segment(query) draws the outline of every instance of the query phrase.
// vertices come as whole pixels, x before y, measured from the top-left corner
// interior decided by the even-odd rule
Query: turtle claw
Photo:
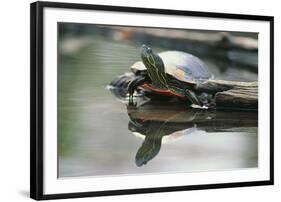
[[[187,97],[191,104],[192,105],[202,107],[204,105],[201,101],[199,97],[197,97],[197,95],[191,90],[186,90],[185,93]]]
[[[138,103],[134,102],[134,99],[133,94],[129,94],[129,98],[128,105],[129,106],[135,107],[137,104]]]
[[[128,107],[132,108],[136,108],[137,104],[136,102],[129,102],[128,105]]]
[[[135,78],[129,83],[127,87],[127,91],[129,94],[129,105],[132,106],[136,106],[136,104],[135,102],[134,104],[133,95],[135,91],[138,87],[139,86],[146,82],[147,78],[145,76],[141,76],[141,75]]]

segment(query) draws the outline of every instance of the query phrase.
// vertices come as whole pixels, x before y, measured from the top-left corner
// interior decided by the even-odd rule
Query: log
[[[235,81],[215,80],[209,80],[201,84],[197,84],[195,88],[196,91],[210,93],[214,95],[214,98],[217,108],[234,108],[253,109],[257,109],[258,107],[258,82],[239,82]]]
[[[194,89],[198,94],[203,93],[207,93],[213,95],[214,101],[217,108],[237,109],[250,110],[258,110],[258,82],[243,82],[237,81],[215,80],[207,80],[206,82],[195,84]],[[118,77],[111,82],[109,86],[118,87],[116,88],[111,88],[111,92],[115,94],[115,96],[120,97],[125,97],[127,93],[126,89],[129,82],[134,78],[134,74],[130,73],[126,73]]]

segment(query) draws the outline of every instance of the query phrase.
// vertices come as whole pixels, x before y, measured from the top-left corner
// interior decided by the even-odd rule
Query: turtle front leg
[[[141,75],[142,76],[137,76],[128,84],[127,91],[129,95],[129,104],[132,104],[133,102],[133,96],[134,92],[137,88],[139,86],[143,84],[147,81],[147,78],[146,77]]]
[[[185,89],[185,94],[188,99],[192,104],[200,106],[203,106],[203,103],[201,102],[199,98],[194,91],[187,89],[186,91]]]

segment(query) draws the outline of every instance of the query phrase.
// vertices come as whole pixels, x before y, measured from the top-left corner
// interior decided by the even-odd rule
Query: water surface
[[[158,104],[154,105],[146,104],[138,108],[129,108],[112,94],[106,87],[116,76],[128,71],[131,64],[140,59],[139,52],[139,46],[128,43],[112,41],[101,37],[82,38],[77,41],[69,39],[62,41],[59,47],[60,52],[59,59],[58,77],[59,89],[58,100],[59,128],[58,132],[59,144],[59,164],[58,173],[59,177],[71,177],[149,173],[182,172],[189,172],[227,170],[258,167],[258,159],[257,112],[230,112],[226,111],[214,112],[198,110],[189,110],[184,106],[175,105],[169,108],[164,105]],[[233,80],[250,81],[257,80],[257,74],[246,70],[233,68],[233,64],[225,62],[221,64],[214,60],[202,58],[217,78]],[[162,50],[155,47],[156,52]]]

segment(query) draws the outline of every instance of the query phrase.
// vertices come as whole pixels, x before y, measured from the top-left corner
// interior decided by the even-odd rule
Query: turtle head
[[[141,50],[141,58],[143,63],[147,69],[154,72],[155,71],[157,71],[164,74],[165,72],[164,64],[161,58],[158,54],[153,53],[152,49],[146,45],[142,45]]]

